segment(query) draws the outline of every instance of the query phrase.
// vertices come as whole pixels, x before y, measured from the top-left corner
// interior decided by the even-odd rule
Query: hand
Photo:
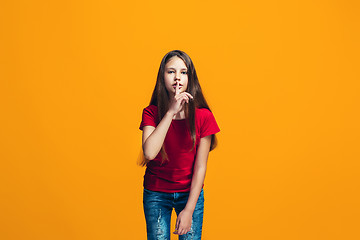
[[[175,89],[175,93],[174,97],[170,100],[170,104],[169,111],[171,112],[175,115],[176,114],[182,109],[185,102],[188,103],[193,97],[190,93],[184,92],[180,93],[180,88],[179,83],[178,81]]]
[[[185,234],[190,231],[192,222],[192,214],[194,213],[188,210],[184,209],[179,214],[177,218],[174,234],[182,235]]]

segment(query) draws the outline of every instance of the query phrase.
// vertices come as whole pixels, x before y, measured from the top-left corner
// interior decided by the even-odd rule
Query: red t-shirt
[[[144,177],[143,187],[149,190],[165,192],[188,192],[190,189],[197,149],[201,138],[219,132],[220,130],[214,117],[211,111],[205,108],[196,108],[195,115],[195,119],[196,141],[194,149],[190,152],[192,145],[190,131],[187,127],[185,118],[179,120],[173,119],[164,141],[164,147],[170,161],[165,161],[161,164],[162,157],[160,151],[155,159],[148,162]],[[148,125],[156,127],[158,123],[158,117],[157,106],[153,105],[150,105],[144,109],[142,115],[142,120],[139,129],[142,130],[144,126]]]

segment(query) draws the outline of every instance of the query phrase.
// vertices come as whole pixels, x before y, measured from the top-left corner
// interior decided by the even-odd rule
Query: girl
[[[139,128],[143,131],[142,138],[143,159],[141,165],[147,166],[144,177],[143,205],[147,228],[147,236],[149,240],[160,239],[170,239],[170,226],[172,209],[174,208],[177,215],[175,230],[174,234],[178,234],[180,240],[189,239],[201,239],[204,203],[204,192],[203,188],[209,151],[215,148],[217,141],[215,135],[220,130],[212,113],[203,95],[192,60],[187,54],[179,50],[175,50],[166,54],[161,61],[156,83],[149,106],[143,109],[142,120]]]

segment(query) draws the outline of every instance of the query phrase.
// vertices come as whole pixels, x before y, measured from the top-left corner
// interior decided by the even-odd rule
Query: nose
[[[175,78],[175,80],[180,80],[180,73],[176,73]]]

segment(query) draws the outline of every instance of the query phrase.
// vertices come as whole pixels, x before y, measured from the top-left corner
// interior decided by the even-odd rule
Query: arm
[[[145,158],[149,160],[153,160],[156,157],[160,150],[162,146],[168,130],[173,118],[174,114],[170,112],[167,112],[165,116],[162,119],[156,128],[152,126],[144,126],[143,130],[142,141],[142,145]]]
[[[168,130],[173,118],[182,108],[184,104],[189,102],[189,97],[193,98],[191,94],[184,92],[180,93],[180,87],[178,81],[175,91],[175,96],[171,100],[169,109],[156,128],[152,126],[144,126],[143,130],[142,141],[143,152],[146,159],[153,160],[157,155],[161,149]]]
[[[200,141],[196,156],[194,169],[189,196],[187,203],[185,207],[179,215],[177,219],[175,233],[180,235],[185,234],[190,230],[192,217],[198,199],[204,182],[206,172],[207,164],[211,141],[211,134],[200,139]]]

